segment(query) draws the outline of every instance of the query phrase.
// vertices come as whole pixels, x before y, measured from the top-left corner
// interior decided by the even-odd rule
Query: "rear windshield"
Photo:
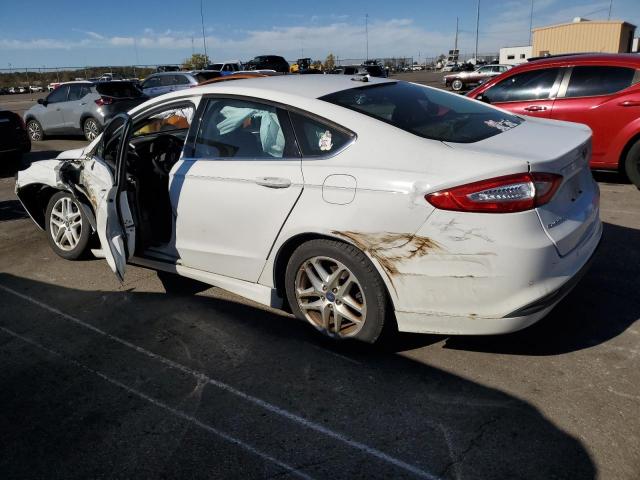
[[[133,82],[120,81],[115,82],[104,82],[96,84],[96,91],[101,95],[120,98],[138,98],[143,96],[142,92]]]
[[[319,99],[365,114],[419,136],[440,141],[460,143],[472,143],[488,138],[515,127],[524,121],[521,118],[454,94],[405,82],[395,82],[354,88],[337,92],[322,97]]]
[[[207,80],[220,77],[220,72],[216,71],[209,71],[207,72],[200,72],[193,74],[193,76],[199,84]]]

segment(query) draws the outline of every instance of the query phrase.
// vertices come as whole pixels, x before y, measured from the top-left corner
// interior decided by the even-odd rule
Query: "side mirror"
[[[42,98],[39,98],[37,101],[37,103],[42,105],[46,107],[48,103],[46,99]]]

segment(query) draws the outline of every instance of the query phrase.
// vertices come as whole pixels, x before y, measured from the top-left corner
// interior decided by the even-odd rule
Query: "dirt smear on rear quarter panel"
[[[402,262],[413,259],[422,257],[435,250],[442,250],[442,247],[436,242],[429,238],[406,233],[393,233],[389,232],[367,233],[348,231],[333,231],[332,233],[338,236],[348,239],[357,247],[364,252],[368,253],[373,259],[374,257],[391,278],[399,274],[398,265]]]

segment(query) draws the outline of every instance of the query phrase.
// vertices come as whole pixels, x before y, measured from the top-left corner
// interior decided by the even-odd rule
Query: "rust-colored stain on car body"
[[[423,237],[407,233],[393,233],[389,232],[367,233],[348,231],[332,231],[333,234],[349,239],[354,245],[377,260],[390,277],[399,274],[398,264],[404,261],[409,260],[427,255],[430,251],[437,250],[441,250],[440,244],[427,237]]]

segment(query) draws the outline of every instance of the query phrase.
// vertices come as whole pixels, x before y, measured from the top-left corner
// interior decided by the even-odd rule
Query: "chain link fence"
[[[49,84],[78,80],[85,80],[96,79],[107,73],[115,74],[128,79],[143,78],[156,71],[160,65],[135,65],[131,66],[92,66],[76,67],[72,66],[64,67],[18,68],[12,67],[0,69],[0,88],[23,87],[39,87],[46,89]],[[180,64],[163,64],[163,66],[180,67]]]

